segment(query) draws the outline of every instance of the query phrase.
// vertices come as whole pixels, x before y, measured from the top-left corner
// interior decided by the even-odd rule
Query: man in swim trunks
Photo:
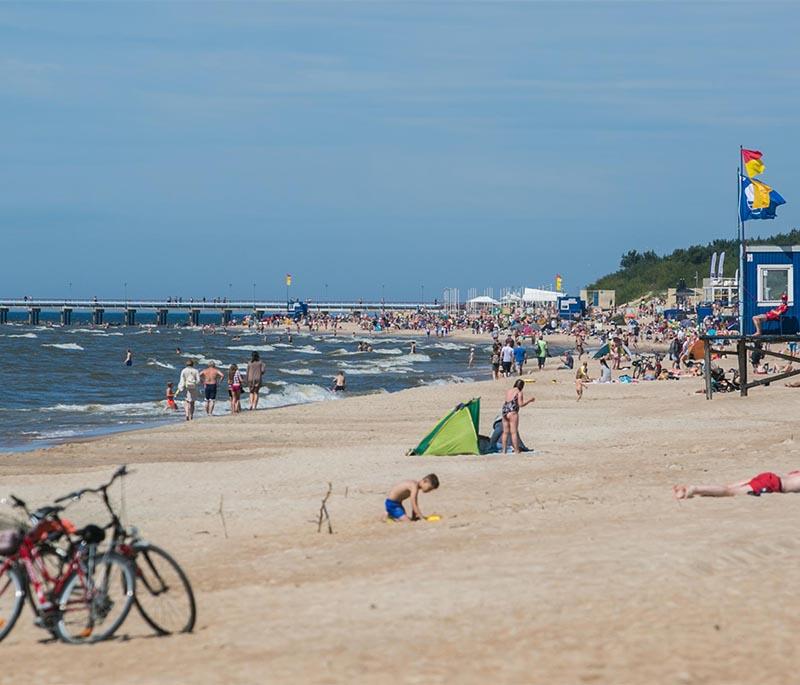
[[[696,496],[707,497],[725,497],[739,495],[749,495],[758,496],[771,493],[800,493],[800,471],[794,470],[783,476],[770,472],[761,473],[749,480],[725,486],[683,485],[677,485],[672,488],[676,499],[688,499]]]
[[[389,520],[408,522],[425,519],[419,508],[418,501],[418,496],[420,492],[426,493],[439,488],[439,478],[434,474],[429,474],[419,481],[409,480],[398,483],[392,487],[385,501],[385,509]],[[401,502],[407,499],[411,499],[412,514],[409,518]]]
[[[762,326],[765,321],[778,321],[788,310],[788,296],[786,292],[781,295],[781,304],[776,307],[765,314],[755,315],[752,320],[755,327],[755,335],[758,336],[762,335]]]
[[[207,366],[200,374],[201,379],[204,386],[205,410],[207,415],[212,416],[215,404],[217,392],[218,382],[224,378],[224,374],[217,369],[213,361],[209,361]]]

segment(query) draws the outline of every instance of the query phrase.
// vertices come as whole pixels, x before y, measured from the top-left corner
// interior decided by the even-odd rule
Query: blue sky
[[[120,296],[127,281],[129,295],[198,297],[239,296],[280,297],[286,271],[294,274],[294,295],[315,298],[352,297],[402,299],[439,297],[443,287],[475,288],[547,284],[560,271],[570,292],[616,267],[621,254],[631,248],[661,251],[735,234],[737,146],[762,148],[767,168],[763,178],[788,199],[777,220],[750,227],[765,234],[797,226],[800,191],[796,118],[800,105],[799,3],[708,2],[329,2],[317,3],[0,3],[0,232],[3,249],[0,295],[61,296],[73,282],[73,296]]]

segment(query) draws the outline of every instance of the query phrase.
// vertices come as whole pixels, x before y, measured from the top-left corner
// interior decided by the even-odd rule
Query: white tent
[[[555,303],[562,294],[556,291],[552,291],[526,287],[523,292],[522,299],[524,302],[537,303]]]
[[[488,296],[478,296],[467,301],[467,304],[472,304],[477,305],[481,304],[492,305],[499,305],[500,302]]]

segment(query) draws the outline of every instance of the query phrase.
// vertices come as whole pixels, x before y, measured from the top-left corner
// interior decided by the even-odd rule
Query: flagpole
[[[738,229],[740,245],[739,268],[738,299],[739,297],[738,307],[740,334],[744,336],[745,330],[744,314],[745,274],[745,221],[742,215],[741,209],[742,199],[742,170],[743,148],[740,144],[739,166],[737,170],[737,209]]]

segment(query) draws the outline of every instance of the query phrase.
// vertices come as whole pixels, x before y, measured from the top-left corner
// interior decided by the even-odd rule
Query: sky
[[[749,224],[752,233],[769,234],[798,226],[800,202],[797,113],[800,109],[800,2],[740,2],[499,2],[330,2],[0,3],[0,297],[122,297],[223,297],[266,299],[285,296],[284,274],[293,274],[292,297],[408,300],[441,298],[443,288],[471,289],[549,286],[559,272],[570,294],[618,266],[620,256],[629,249],[668,251],[736,234],[736,173],[739,145],[763,150],[766,171],[761,178],[787,198],[775,221]]]

